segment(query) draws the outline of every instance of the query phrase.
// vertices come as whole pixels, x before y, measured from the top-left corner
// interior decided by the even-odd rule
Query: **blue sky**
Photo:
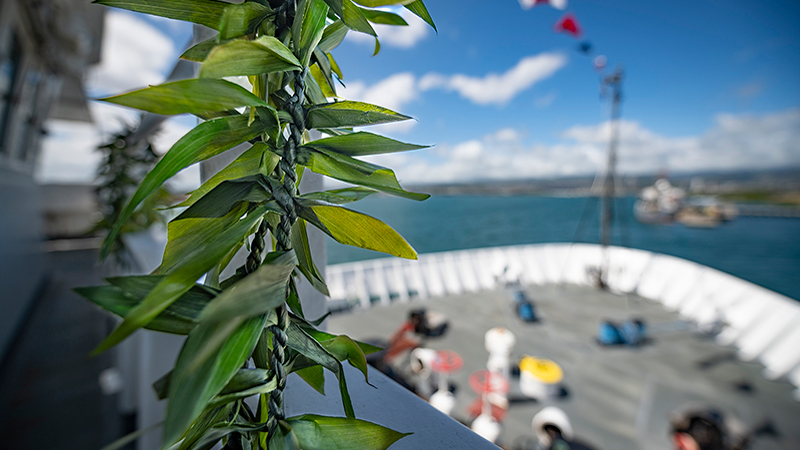
[[[405,13],[411,26],[379,31],[383,51],[372,58],[372,40],[351,34],[333,54],[344,72],[347,88],[339,93],[345,97],[378,103],[415,117],[417,122],[375,130],[406,141],[437,145],[432,149],[410,154],[376,157],[372,160],[395,168],[401,181],[424,183],[592,174],[603,165],[607,132],[608,105],[598,95],[598,74],[591,66],[593,56],[607,55],[610,67],[625,66],[625,79],[620,169],[623,173],[787,167],[800,165],[800,2],[786,1],[711,1],[571,0],[565,12],[544,5],[525,11],[516,0],[474,1],[430,1],[426,3],[439,28],[438,36],[417,18]],[[104,95],[161,81],[191,36],[190,25],[115,11],[107,17],[107,44],[115,47],[104,51],[104,62],[88,78],[90,93]],[[580,40],[553,32],[553,25],[566,11],[575,14],[594,50],[590,58],[575,51]],[[190,117],[172,121],[165,131],[164,146],[191,127]],[[58,178],[57,169],[44,178]]]

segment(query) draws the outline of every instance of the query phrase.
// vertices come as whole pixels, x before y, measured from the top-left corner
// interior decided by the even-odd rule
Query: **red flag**
[[[570,34],[576,38],[581,38],[582,30],[577,20],[573,14],[567,13],[557,22],[553,30],[558,33],[565,33]]]

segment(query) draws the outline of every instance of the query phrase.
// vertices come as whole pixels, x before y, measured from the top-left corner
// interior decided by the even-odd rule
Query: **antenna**
[[[613,201],[615,196],[616,160],[616,155],[619,137],[619,120],[621,113],[621,91],[624,72],[623,68],[618,68],[612,74],[604,76],[601,81],[601,95],[607,96],[610,89],[611,101],[610,136],[607,167],[602,187],[602,207],[600,217],[600,235],[602,250],[602,261],[597,276],[596,285],[602,289],[607,289],[607,276],[609,261],[608,245],[610,245],[613,213]]]

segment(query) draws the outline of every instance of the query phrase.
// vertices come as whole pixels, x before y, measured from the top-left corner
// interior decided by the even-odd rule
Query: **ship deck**
[[[535,324],[524,323],[513,314],[510,288],[389,304],[332,316],[328,320],[328,330],[363,340],[385,338],[403,322],[412,308],[424,307],[445,314],[451,323],[444,337],[427,340],[425,347],[457,351],[464,359],[464,368],[450,378],[457,387],[454,417],[463,421],[466,417],[465,408],[476,396],[469,387],[467,379],[472,372],[486,367],[488,355],[484,347],[484,333],[492,327],[503,326],[514,332],[517,341],[511,358],[528,355],[553,359],[564,369],[564,395],[545,404],[523,398],[512,378],[509,412],[502,426],[501,445],[510,449],[534,436],[530,424],[534,414],[549,404],[562,408],[570,417],[576,437],[604,450],[647,449],[670,449],[667,418],[670,411],[688,403],[711,405],[749,425],[770,420],[778,434],[758,437],[749,449],[800,449],[800,404],[792,399],[793,386],[784,381],[768,381],[760,375],[763,365],[738,361],[733,348],[719,346],[713,340],[692,330],[661,305],[634,295],[622,296],[574,285],[529,286],[525,290],[534,302],[542,322]],[[605,348],[595,342],[597,327],[602,317],[620,321],[634,316],[644,318],[651,331],[651,340],[638,348]]]

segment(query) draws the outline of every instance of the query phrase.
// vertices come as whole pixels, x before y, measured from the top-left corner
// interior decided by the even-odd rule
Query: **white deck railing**
[[[606,256],[599,245],[585,244],[540,244],[534,245],[502,247],[424,254],[416,261],[387,258],[333,265],[326,268],[332,310],[344,307],[369,308],[375,303],[386,304],[393,301],[407,301],[412,297],[425,298],[498,288],[510,282],[532,285],[562,284],[593,285],[593,276],[604,257],[608,262],[606,281],[613,292],[634,294],[659,303],[702,326],[708,326],[719,320],[726,324],[716,339],[720,345],[737,347],[739,358],[745,361],[757,360],[766,366],[762,374],[770,380],[785,377],[797,388],[794,395],[800,400],[800,302],[723,272],[677,257],[622,247],[609,247]]]

